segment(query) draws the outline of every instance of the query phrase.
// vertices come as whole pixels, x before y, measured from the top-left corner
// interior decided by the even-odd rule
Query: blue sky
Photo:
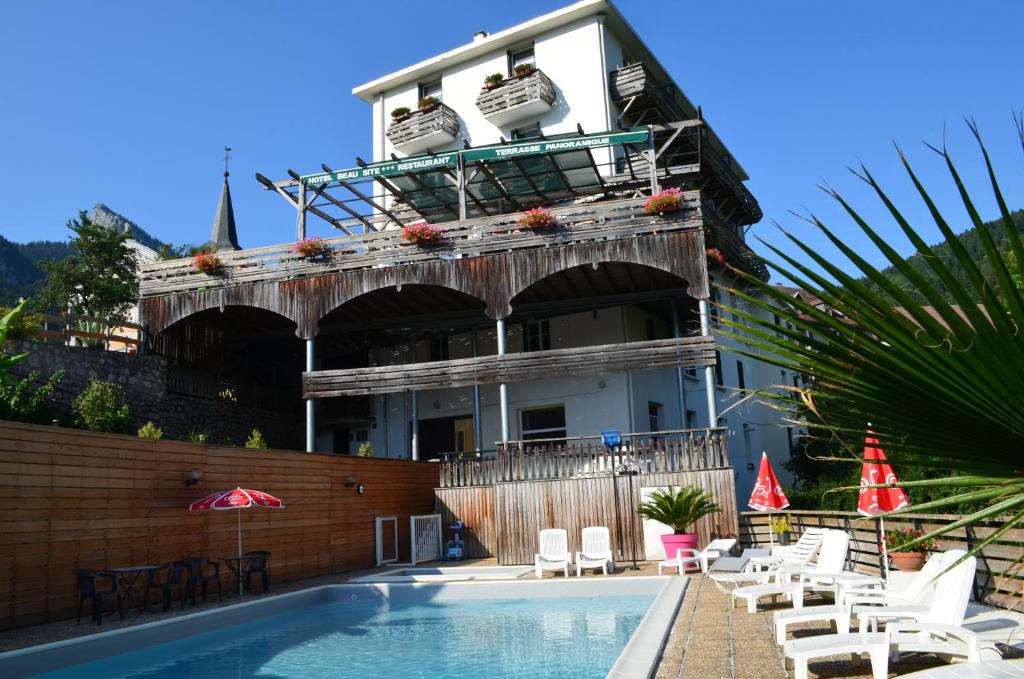
[[[233,146],[232,186],[240,239],[245,247],[286,242],[293,236],[294,212],[252,179],[255,172],[281,179],[289,167],[305,173],[327,164],[349,167],[356,155],[370,156],[370,107],[350,94],[351,87],[470,40],[474,30],[496,31],[569,3],[558,0],[487,3],[463,1],[426,3],[393,1],[386,3],[187,2],[21,3],[5,5],[0,32],[0,234],[16,241],[65,238],[65,220],[102,201],[166,241],[201,242],[207,238],[219,190],[223,145]],[[816,185],[825,180],[843,192],[905,251],[906,247],[867,190],[845,168],[863,160],[919,225],[927,218],[898,164],[891,140],[902,143],[931,189],[960,228],[967,220],[941,163],[921,142],[941,142],[944,129],[969,185],[976,188],[984,217],[996,215],[963,116],[974,116],[982,127],[1011,206],[1024,208],[1024,160],[1012,126],[1011,111],[1024,107],[1019,39],[1024,3],[928,1],[837,3],[807,2],[736,2],[686,3],[622,0],[617,5],[746,168],[767,218],[751,232],[777,243],[780,238],[769,220],[776,219],[817,246],[822,241],[788,211],[813,209],[857,247],[864,243]],[[937,240],[935,228],[923,228],[930,241]],[[326,226],[315,225],[317,234],[330,235]]]

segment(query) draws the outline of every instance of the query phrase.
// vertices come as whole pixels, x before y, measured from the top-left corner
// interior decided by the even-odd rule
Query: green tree
[[[130,417],[124,390],[118,385],[93,379],[85,390],[74,399],[72,403],[76,426],[92,431],[119,433],[130,433]]]
[[[97,224],[91,221],[85,211],[80,211],[78,219],[69,221],[67,225],[74,235],[70,244],[71,254],[59,261],[42,261],[40,266],[48,276],[47,285],[38,298],[37,305],[44,310],[65,310],[106,319],[123,319],[125,312],[138,301],[138,262],[136,253],[128,246],[129,234],[118,229]]]

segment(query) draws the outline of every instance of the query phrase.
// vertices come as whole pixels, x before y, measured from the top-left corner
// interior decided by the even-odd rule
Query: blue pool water
[[[186,677],[196,679],[353,677],[358,679],[407,677],[573,679],[605,677],[653,600],[653,596],[612,596],[579,598],[548,598],[524,600],[431,602],[385,605],[367,602],[324,603],[294,611],[69,668],[43,675],[53,679],[87,677],[155,679]]]

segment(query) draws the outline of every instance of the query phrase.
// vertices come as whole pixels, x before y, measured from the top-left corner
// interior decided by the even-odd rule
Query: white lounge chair
[[[702,573],[709,573],[709,564],[719,557],[729,553],[737,543],[736,539],[720,539],[712,540],[702,551],[691,548],[679,548],[674,558],[667,559],[659,562],[658,571],[661,576],[663,568],[676,568],[679,575],[683,575],[687,565],[694,563],[698,564]],[[690,555],[684,556],[684,552]]]
[[[836,633],[849,632],[852,614],[860,610],[864,606],[884,606],[905,605],[920,606],[923,610],[929,605],[934,590],[935,578],[941,571],[942,553],[933,553],[922,569],[902,593],[883,588],[857,588],[846,590],[839,597],[836,604],[804,607],[774,612],[774,621],[776,641],[780,646],[785,643],[789,626],[804,623],[827,622],[834,623]]]
[[[867,654],[871,656],[873,676],[877,678],[887,677],[890,655],[895,661],[901,652],[922,652],[966,658],[968,662],[978,662],[985,644],[979,635],[979,631],[966,628],[962,625],[975,573],[976,559],[962,550],[951,550],[943,555],[941,563],[943,570],[935,585],[936,594],[925,612],[913,607],[884,607],[869,611],[862,619],[862,625],[872,617],[883,617],[889,620],[885,632],[863,632],[816,636],[787,641],[784,647],[784,655],[793,660],[796,679],[807,678],[807,664],[810,659],[849,653],[854,655]],[[989,634],[993,631],[987,628],[982,634]],[[952,565],[962,558],[961,564]]]
[[[777,597],[781,595],[791,599],[795,608],[802,608],[804,589],[825,586],[831,588],[833,584],[824,585],[824,579],[841,573],[846,562],[849,543],[849,536],[846,532],[838,530],[828,530],[823,537],[816,563],[809,569],[805,568],[795,572],[781,567],[775,571],[771,581],[765,583],[740,587],[732,590],[733,604],[739,599],[746,599],[748,612],[752,613],[756,612],[757,602],[763,597],[768,596]]]
[[[605,527],[587,527],[582,530],[582,551],[576,552],[576,575],[580,576],[584,568],[600,568],[604,575],[614,571],[614,561],[610,541],[609,529]]]
[[[561,570],[568,577],[572,562],[572,556],[568,548],[568,537],[565,529],[546,529],[539,532],[539,552],[535,554],[535,574],[537,578],[541,578],[544,570]]]
[[[741,573],[710,573],[709,576],[721,592],[728,593],[737,587],[768,582],[775,573],[783,571],[790,572],[797,572],[807,568],[820,547],[821,541],[827,529],[819,528],[809,528],[801,536],[796,544],[791,547],[781,559],[765,562],[763,558],[758,558],[755,563],[766,565],[767,569],[763,571],[755,571],[753,565],[756,561],[752,558],[745,571]]]

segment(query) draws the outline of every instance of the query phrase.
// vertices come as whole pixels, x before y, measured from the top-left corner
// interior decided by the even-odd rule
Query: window
[[[429,361],[439,361],[448,360],[449,356],[449,344],[447,334],[430,338],[429,346],[430,356]]]
[[[636,61],[633,56],[624,49],[622,51],[622,68],[636,63]]]
[[[564,406],[559,405],[545,408],[526,410],[521,411],[521,440],[534,440],[539,439],[566,438],[566,430]]]
[[[656,339],[656,333],[654,319],[648,316],[645,320],[645,328],[646,340],[651,341]]]
[[[723,370],[720,351],[715,351],[715,375],[716,383],[719,387],[724,386],[724,381]]]
[[[419,86],[419,98],[422,99],[428,97],[435,97],[439,100],[443,100],[442,93],[442,83],[441,78],[433,81],[422,83]]]
[[[508,55],[509,67],[509,77],[514,76],[515,67],[522,64],[528,64],[536,67],[534,49],[532,45],[528,47],[518,50],[510,51]]]
[[[538,121],[531,126],[511,130],[511,137],[513,141],[540,137],[540,125]]]
[[[697,373],[696,368],[692,367],[684,368],[684,373],[687,377],[695,379],[697,378]]]
[[[549,321],[547,319],[539,321],[531,321],[524,323],[523,327],[524,345],[524,352],[530,352],[551,349],[550,326]]]
[[[744,367],[742,361],[738,360],[736,361],[737,373],[737,381],[739,389],[745,389],[745,384]]]
[[[696,411],[690,410],[686,410],[685,419],[686,417],[685,426],[686,429],[691,429],[696,428],[696,423],[697,415]]]
[[[664,430],[664,423],[663,416],[664,408],[662,404],[656,402],[648,401],[649,428],[648,431],[653,432],[658,432]]]

